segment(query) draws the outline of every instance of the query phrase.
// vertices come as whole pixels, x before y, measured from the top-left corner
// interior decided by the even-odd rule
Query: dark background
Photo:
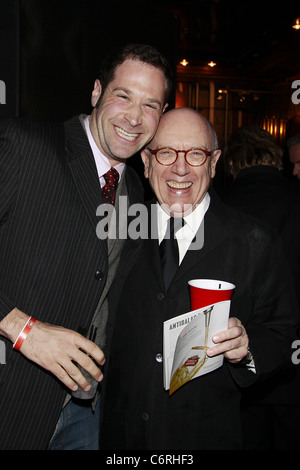
[[[64,120],[76,114],[90,112],[90,98],[100,59],[110,47],[116,44],[132,42],[148,43],[159,49],[168,59],[172,66],[176,68],[177,21],[174,15],[165,8],[147,1],[118,2],[114,1],[106,2],[99,0],[0,0],[0,79],[6,83],[6,104],[0,105],[0,117],[15,116],[25,116],[33,119]]]
[[[291,0],[280,2],[256,0],[249,1],[233,0],[137,0],[127,1],[109,0],[0,0],[0,117],[22,116],[30,119],[64,121],[74,115],[91,111],[90,99],[100,60],[111,46],[131,42],[148,43],[160,50],[168,59],[174,71],[176,80],[170,106],[174,108],[181,86],[184,93],[184,105],[192,107],[207,116],[209,112],[208,94],[209,82],[213,81],[216,87],[231,89],[228,107],[216,95],[214,122],[222,149],[229,134],[239,125],[237,118],[238,112],[243,126],[253,122],[262,125],[275,119],[284,121],[285,134],[281,136],[271,132],[279,145],[285,146],[286,138],[300,131],[300,105],[294,105],[291,100],[291,84],[300,78],[300,32],[292,28],[295,18],[300,17],[300,2]],[[217,61],[217,67],[210,69],[207,64],[211,60]],[[189,67],[183,67],[179,62],[184,58],[189,61]],[[140,158],[133,158],[129,163],[140,165]],[[223,178],[220,158],[218,176]],[[245,91],[246,100],[242,102],[240,91]],[[287,172],[291,172],[287,158]],[[200,96],[195,100],[196,89]]]

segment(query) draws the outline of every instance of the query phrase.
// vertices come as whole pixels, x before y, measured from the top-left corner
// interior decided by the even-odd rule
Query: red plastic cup
[[[232,295],[235,285],[228,282],[224,281],[205,279],[195,279],[188,282],[190,288],[191,302],[191,309],[194,310],[222,301],[231,300]]]

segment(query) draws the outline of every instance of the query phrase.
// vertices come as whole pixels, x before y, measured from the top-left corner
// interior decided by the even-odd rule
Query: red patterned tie
[[[115,200],[115,196],[118,184],[119,176],[119,172],[112,167],[111,168],[107,173],[106,172],[103,176],[106,182],[105,186],[102,189],[102,199],[103,203],[107,203],[114,204]]]

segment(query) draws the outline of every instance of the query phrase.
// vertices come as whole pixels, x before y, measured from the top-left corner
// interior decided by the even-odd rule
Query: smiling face
[[[159,69],[137,60],[127,59],[117,67],[113,80],[107,86],[102,97],[100,80],[96,80],[92,96],[92,104],[94,108],[90,120],[90,127],[92,135],[99,149],[110,161],[113,166],[130,157],[136,153],[150,141],[154,135],[164,108],[165,82],[163,72]],[[100,95],[101,99],[99,105],[97,105]]]
[[[194,167],[190,166],[185,160],[183,153],[179,153],[177,160],[172,166],[164,166],[158,163],[154,156],[146,149],[141,152],[145,170],[145,177],[149,179],[150,184],[159,202],[167,212],[170,208],[171,215],[178,216],[189,213],[195,209],[196,205],[200,203],[204,197],[210,185],[211,179],[214,177],[216,164],[221,153],[221,150],[216,150],[206,161],[202,166]],[[152,150],[160,148],[169,147],[179,150],[186,150],[194,148],[201,148],[210,151],[214,149],[213,135],[209,124],[196,112],[190,109],[184,108],[178,108],[167,113],[162,117],[156,134],[149,146]]]

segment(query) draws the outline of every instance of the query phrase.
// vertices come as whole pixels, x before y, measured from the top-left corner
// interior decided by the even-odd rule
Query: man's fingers
[[[74,354],[73,360],[74,360],[76,364],[80,365],[87,373],[97,381],[101,381],[103,376],[101,371],[97,365],[95,363],[90,356],[79,350],[77,350]],[[70,374],[73,378],[73,368]],[[74,371],[75,375],[78,371]],[[77,370],[79,370],[78,367]]]
[[[76,357],[78,362],[74,363],[70,356],[61,357],[59,362],[54,362],[51,364],[49,364],[48,370],[52,372],[65,386],[74,391],[77,390],[78,386],[82,388],[84,391],[88,391],[90,388],[90,383],[84,376],[80,370],[76,365],[79,364],[88,372],[91,377],[100,382],[104,376],[100,370],[95,364],[85,353],[79,352],[79,354],[74,354]]]
[[[100,365],[104,365],[105,361],[105,357],[103,352],[96,344],[89,340],[88,340],[80,335],[79,336],[78,342],[76,342],[76,347],[80,350],[85,351],[86,355],[90,356]],[[87,362],[89,366],[89,361],[87,361]],[[82,364],[81,365],[85,368]]]
[[[81,366],[92,378],[99,382],[103,379],[103,374],[92,358],[92,353],[95,360],[99,361],[100,364],[104,363],[104,355],[100,348],[90,341],[82,337],[79,341],[81,347],[86,350],[82,351],[77,347],[80,345],[71,347],[65,355],[60,355],[58,361],[62,369],[60,372],[60,380],[73,390],[76,385],[77,385],[87,392],[90,388],[90,384],[87,378],[85,377],[77,366]],[[89,350],[88,354],[84,352]],[[66,378],[65,374],[70,376]]]
[[[218,334],[214,335],[212,339],[216,346],[210,347],[207,351],[207,355],[210,357],[220,354],[225,354],[225,357],[232,362],[239,362],[247,353],[248,341],[248,337],[245,329],[239,319],[235,318],[230,318],[228,324],[228,329],[220,332]]]
[[[101,381],[103,377],[102,373],[97,364],[101,365],[105,363],[104,353],[96,344],[76,332],[56,326],[37,322],[37,328],[34,329],[22,345],[22,353],[32,360],[52,373],[65,385],[72,390],[76,390],[78,386],[87,391],[90,387],[89,383],[82,373],[77,365],[82,367],[93,378],[98,381]]]
[[[78,388],[78,384],[74,381],[63,367],[58,364],[54,364],[56,365],[50,369],[49,369],[59,380],[61,382],[68,388],[73,391],[76,391]]]
[[[238,363],[244,357],[246,352],[244,348],[239,348],[237,349],[229,350],[224,354],[225,356],[228,360],[229,361],[233,363]]]

